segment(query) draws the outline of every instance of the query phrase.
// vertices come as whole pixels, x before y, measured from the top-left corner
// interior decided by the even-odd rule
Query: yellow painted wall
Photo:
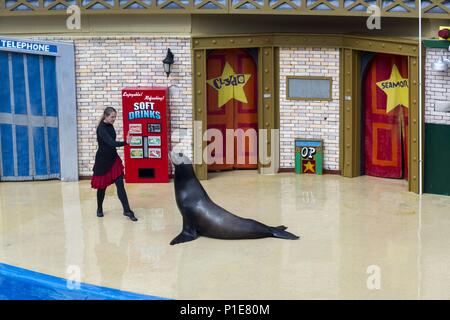
[[[279,15],[275,16],[267,15],[219,14],[215,15],[192,15],[182,14],[146,15],[142,14],[130,15],[116,15],[102,14],[100,15],[81,15],[81,30],[69,30],[66,26],[67,15],[53,16],[49,17],[41,16],[29,17],[25,16],[11,17],[1,17],[0,22],[0,35],[26,35],[30,34],[57,35],[68,34],[75,35],[126,34],[191,34],[195,35],[220,34],[278,33],[315,33],[354,34],[373,36],[406,37],[418,37],[418,26],[417,19],[405,18],[381,18],[381,30],[367,30],[365,17],[340,17]],[[423,19],[423,38],[431,38],[437,36],[437,30],[444,20],[437,20]]]
[[[41,16],[29,17],[25,16],[21,17],[0,17],[0,34],[5,35],[19,35],[23,34],[42,35],[90,35],[113,34],[190,34],[191,30],[191,15],[89,15],[81,15],[81,30],[69,30],[66,25],[66,21],[69,16],[62,15],[49,17]]]

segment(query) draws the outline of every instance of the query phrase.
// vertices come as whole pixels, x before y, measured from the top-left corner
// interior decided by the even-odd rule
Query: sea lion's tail
[[[276,227],[272,228],[272,233],[273,237],[284,239],[292,240],[296,240],[300,238],[300,237],[295,235],[291,233]]]

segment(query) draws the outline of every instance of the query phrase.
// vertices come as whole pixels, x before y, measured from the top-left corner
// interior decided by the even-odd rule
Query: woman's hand
[[[131,137],[129,133],[128,132],[126,139],[126,143],[129,144],[130,144],[131,140]]]

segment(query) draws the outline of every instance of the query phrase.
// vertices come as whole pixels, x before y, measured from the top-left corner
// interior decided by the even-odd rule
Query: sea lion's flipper
[[[300,238],[300,237],[293,234],[289,232],[276,228],[272,228],[272,233],[273,237],[285,239],[292,240],[296,240]]]
[[[179,243],[188,242],[197,239],[198,235],[196,234],[190,234],[183,230],[181,233],[170,242],[170,245],[174,245]]]
[[[280,226],[274,227],[277,229],[281,230],[285,230],[288,228],[286,226],[282,225]]]

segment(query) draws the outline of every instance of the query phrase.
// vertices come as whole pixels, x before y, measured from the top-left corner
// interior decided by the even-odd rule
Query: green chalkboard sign
[[[322,174],[323,160],[323,144],[322,140],[312,140],[296,138],[295,141],[295,170],[297,174],[309,173],[310,174]]]

